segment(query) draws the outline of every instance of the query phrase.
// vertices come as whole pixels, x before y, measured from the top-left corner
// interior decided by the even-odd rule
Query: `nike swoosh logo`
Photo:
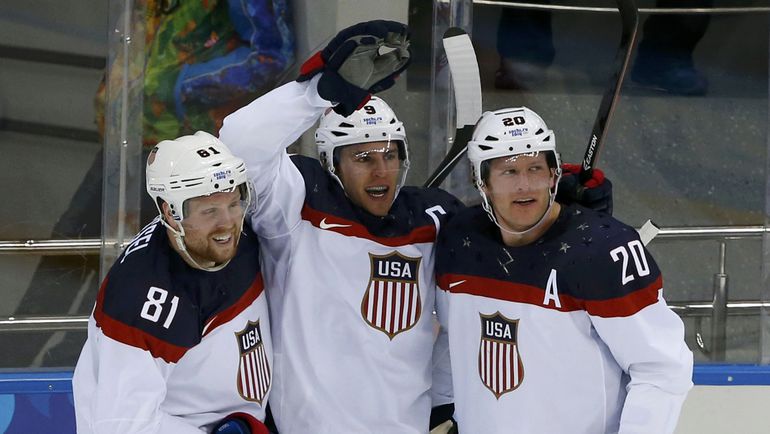
[[[350,227],[353,225],[343,224],[327,223],[325,218],[323,219],[322,219],[319,225],[321,229],[342,228],[346,227]]]
[[[217,318],[216,314],[214,317],[210,319],[206,325],[204,327],[202,332],[202,336],[205,336],[208,331],[208,329],[213,323]]]
[[[450,289],[467,281],[465,280],[461,280],[461,281],[449,283],[449,287]]]

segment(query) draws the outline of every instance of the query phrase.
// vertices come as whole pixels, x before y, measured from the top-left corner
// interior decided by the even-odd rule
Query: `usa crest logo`
[[[244,330],[236,333],[240,354],[240,359],[237,380],[238,393],[246,400],[256,402],[261,405],[266,396],[271,384],[271,373],[266,350],[262,338],[259,320],[255,322],[249,321]]]
[[[421,301],[419,287],[418,273],[421,257],[415,258],[407,257],[395,251],[387,255],[374,255],[370,253],[371,275],[369,283],[361,304],[362,316],[369,325],[383,332],[392,340],[396,335],[413,327],[421,317]]]
[[[524,370],[517,343],[517,332],[519,320],[512,320],[505,317],[499,311],[492,315],[480,314],[481,324],[481,337],[478,360],[479,372],[482,383],[499,399],[503,394],[515,390],[522,382],[524,375]]]

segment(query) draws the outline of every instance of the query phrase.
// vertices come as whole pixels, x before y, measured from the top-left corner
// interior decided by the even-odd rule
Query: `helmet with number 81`
[[[224,267],[234,254],[247,209],[251,200],[251,193],[243,160],[234,156],[220,140],[208,133],[200,131],[194,134],[160,142],[149,154],[146,169],[146,189],[159,210],[161,221],[173,235],[178,250],[192,266],[210,271],[215,271]]]

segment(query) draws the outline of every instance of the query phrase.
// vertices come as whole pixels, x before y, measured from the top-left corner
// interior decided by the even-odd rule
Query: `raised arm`
[[[292,230],[298,222],[305,192],[302,176],[287,157],[285,149],[313,125],[324,111],[331,108],[346,116],[368,100],[370,94],[384,90],[393,85],[397,75],[406,68],[409,60],[408,30],[403,24],[387,21],[371,21],[352,26],[339,32],[323,51],[319,52],[305,63],[297,80],[275,89],[225,118],[219,137],[237,155],[244,159],[257,196],[257,209],[252,215],[253,228],[262,236],[275,237]],[[391,48],[387,53],[379,54],[382,47]]]

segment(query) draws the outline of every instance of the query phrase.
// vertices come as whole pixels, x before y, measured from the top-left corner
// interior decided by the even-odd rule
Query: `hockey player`
[[[275,344],[275,373],[270,405],[280,434],[333,433],[427,433],[431,407],[446,409],[452,398],[448,367],[433,366],[448,360],[444,333],[438,336],[434,358],[431,354],[434,341],[431,315],[435,300],[434,244],[437,233],[462,204],[445,191],[402,186],[410,163],[404,127],[384,101],[368,94],[388,88],[407,64],[409,58],[407,28],[399,23],[379,21],[363,23],[341,31],[324,50],[305,64],[300,79],[274,90],[226,118],[219,137],[246,160],[262,208],[275,218],[257,218],[254,223],[264,241],[266,269],[277,275],[269,296]],[[315,137],[320,160],[286,154],[285,149],[320,118]],[[437,411],[430,425],[443,419]]]
[[[576,205],[562,205],[554,201],[561,172],[554,134],[536,113],[523,107],[486,112],[476,126],[468,150],[475,185],[482,197],[482,205],[461,210],[442,230],[438,240],[436,272],[441,290],[437,296],[437,311],[442,325],[448,329],[456,418],[461,433],[673,433],[686,392],[691,388],[692,354],[685,344],[683,322],[667,306],[662,294],[661,272],[634,229],[607,215]]]
[[[433,329],[432,316],[435,293],[433,250],[437,228],[461,205],[454,197],[438,189],[426,190],[402,186],[409,163],[407,143],[403,125],[385,102],[368,94],[389,87],[409,60],[407,28],[400,23],[379,21],[359,24],[343,31],[324,50],[304,65],[301,79],[280,87],[225,118],[219,138],[246,161],[260,205],[280,217],[253,221],[264,240],[266,270],[273,269],[276,292],[269,294],[275,344],[275,375],[270,407],[280,434],[335,433],[427,433],[431,406],[449,402],[431,402]],[[316,135],[320,160],[286,154],[285,149],[322,116]],[[382,44],[394,50],[378,57],[377,50]]]
[[[73,384],[78,433],[208,433],[229,434],[268,433],[263,423],[271,382],[272,348],[257,237],[243,221],[251,196],[243,159],[237,158],[215,137],[202,131],[193,135],[160,142],[150,153],[147,164],[147,190],[161,213],[135,237],[113,265],[102,284],[88,326],[88,338],[74,372]]]

